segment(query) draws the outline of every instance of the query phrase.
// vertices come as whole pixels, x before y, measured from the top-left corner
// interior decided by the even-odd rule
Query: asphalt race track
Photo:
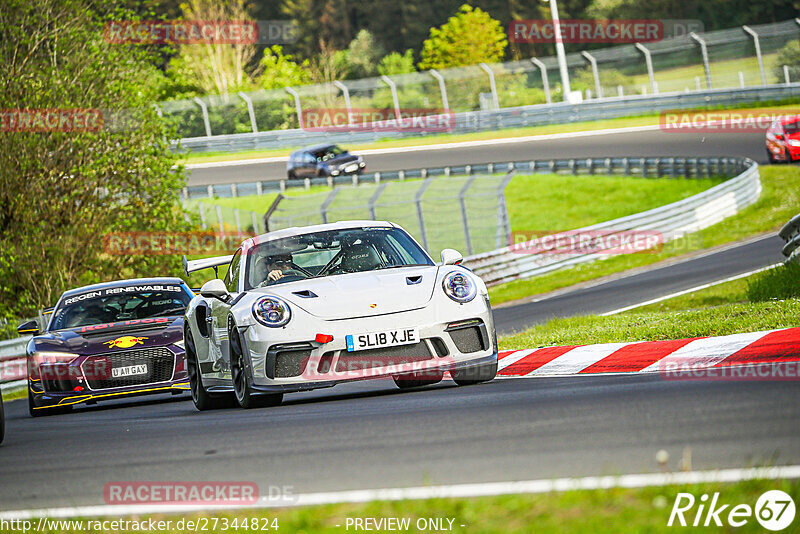
[[[0,511],[103,503],[103,486],[112,481],[250,481],[258,483],[263,495],[273,487],[288,487],[295,493],[370,488],[648,472],[659,472],[654,455],[662,448],[670,453],[669,466],[675,470],[684,447],[691,447],[694,469],[800,464],[800,388],[796,382],[730,382],[666,381],[656,375],[631,375],[496,380],[488,384],[459,388],[450,381],[415,391],[400,392],[391,381],[360,382],[307,393],[287,395],[281,407],[247,411],[236,409],[199,413],[185,395],[181,397],[155,396],[79,408],[69,415],[31,419],[25,401],[6,402],[7,436],[0,450]],[[499,331],[510,332],[557,315],[603,312],[769,265],[780,259],[781,239],[767,236],[668,266],[568,292],[540,301],[496,309]],[[560,140],[558,154],[538,144],[534,153],[522,157],[520,147],[503,145],[482,153],[475,161],[608,154],[710,154],[762,156],[762,136],[727,136],[700,144],[694,137],[656,132],[569,143]],[[431,158],[415,158],[420,164],[433,165]],[[444,150],[450,162],[459,156]]]
[[[426,167],[443,167],[447,165],[560,158],[659,156],[745,156],[761,163],[767,163],[763,133],[679,133],[650,130],[646,131],[601,134],[570,138],[544,139],[508,144],[461,147],[407,152],[366,155],[367,172],[385,171]],[[191,169],[188,181],[189,185],[221,184],[235,182],[250,182],[260,180],[278,180],[286,177],[286,159],[274,162]]]

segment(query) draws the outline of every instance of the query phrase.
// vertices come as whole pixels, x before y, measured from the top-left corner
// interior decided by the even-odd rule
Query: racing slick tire
[[[772,152],[768,149],[766,151],[769,163],[774,164],[778,163],[778,162],[777,158],[776,160]]]
[[[234,407],[235,403],[231,394],[213,395],[207,392],[202,382],[202,378],[197,360],[194,341],[190,329],[187,324],[184,333],[184,340],[186,355],[186,362],[190,385],[190,390],[192,399],[195,406],[199,411],[204,411]]]
[[[435,384],[439,382],[443,379],[443,373],[430,374],[420,373],[411,373],[392,377],[398,388],[403,389],[407,389],[425,386]]]
[[[248,370],[249,366],[245,362],[240,333],[236,327],[232,317],[229,317],[228,326],[231,375],[236,399],[240,407],[244,409],[271,407],[281,405],[283,393],[267,394],[257,392],[252,389]]]
[[[451,371],[451,376],[458,386],[464,386],[476,384],[489,381],[495,378],[498,368],[498,364],[495,360],[494,362],[477,366]]]
[[[35,409],[36,407],[29,383],[28,384],[28,401],[29,413],[31,417],[37,417],[66,414],[71,412],[73,407],[72,405],[43,409]]]

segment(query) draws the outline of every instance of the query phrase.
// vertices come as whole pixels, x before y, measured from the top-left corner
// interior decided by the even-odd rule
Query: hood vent
[[[410,276],[406,277],[406,281],[407,285],[415,285],[421,283],[422,279],[422,275],[418,275],[416,276]]]
[[[313,292],[309,290],[300,290],[302,291],[298,291],[292,292],[292,294],[296,295],[302,298],[317,298],[318,296]]]

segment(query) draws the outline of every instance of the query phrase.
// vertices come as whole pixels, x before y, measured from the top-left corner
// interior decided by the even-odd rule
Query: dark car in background
[[[343,175],[358,174],[362,173],[366,166],[362,156],[351,154],[346,150],[334,144],[324,144],[303,148],[291,153],[287,165],[287,179],[300,179],[320,177],[335,177]]]
[[[776,119],[767,130],[766,137],[766,147],[768,158],[771,163],[775,163],[781,161],[789,163],[800,159],[800,116],[787,116]]]
[[[155,393],[181,393],[189,388],[183,340],[183,316],[187,305],[195,294],[180,278],[147,278],[102,283],[70,290],[61,295],[42,333],[36,321],[25,322],[17,330],[22,334],[34,334],[26,349],[28,364],[28,396],[30,416],[67,412],[77,404]]]

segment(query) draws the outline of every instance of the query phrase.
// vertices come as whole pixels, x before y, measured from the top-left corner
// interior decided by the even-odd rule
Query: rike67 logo
[[[753,507],[748,504],[737,504],[723,503],[720,499],[720,495],[717,491],[711,497],[704,493],[698,500],[692,493],[678,493],[670,514],[667,526],[687,526],[698,527],[721,526],[742,527],[754,519],[764,528],[771,531],[781,531],[792,525],[796,512],[795,504],[791,496],[780,490],[769,490],[760,496]]]

